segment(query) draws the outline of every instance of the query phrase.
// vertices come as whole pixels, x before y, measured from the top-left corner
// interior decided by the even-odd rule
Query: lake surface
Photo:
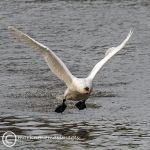
[[[149,150],[150,144],[150,5],[149,0],[135,0],[131,1],[125,0],[116,0],[112,1],[104,0],[93,0],[89,1],[79,0],[62,1],[42,0],[4,0],[0,2],[0,132],[1,136],[7,131],[12,131],[18,136],[39,136],[62,137],[66,139],[17,139],[16,144],[10,149],[19,150],[21,149],[30,150],[34,149],[45,150],[49,149],[54,150],[65,150],[63,149],[80,150],[84,149],[95,150]],[[103,68],[97,75],[94,82],[94,92],[87,101],[87,109],[82,111],[77,110],[74,105],[75,103],[71,101],[67,103],[68,107],[63,114],[57,114],[53,111],[61,101],[58,95],[62,95],[66,87],[49,69],[42,57],[36,52],[20,43],[14,39],[7,29],[8,25],[14,25],[18,28],[52,49],[64,62],[74,75],[78,77],[86,77],[97,62],[104,57],[105,52],[109,47],[116,46],[121,43],[127,35],[130,29],[134,28],[134,34],[124,48],[106,64]],[[0,150],[8,149],[0,139]],[[74,139],[69,139],[69,137],[74,137]]]

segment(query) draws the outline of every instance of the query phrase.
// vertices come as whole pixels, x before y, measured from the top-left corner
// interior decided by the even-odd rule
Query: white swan
[[[96,64],[90,73],[87,78],[78,78],[73,75],[72,74],[68,69],[66,66],[54,52],[47,47],[33,39],[24,33],[20,31],[14,27],[12,26],[7,27],[18,40],[39,51],[44,58],[52,72],[60,79],[63,80],[67,87],[66,91],[64,93],[64,99],[62,104],[58,106],[55,110],[55,112],[62,113],[65,109],[67,107],[65,103],[66,100],[76,100],[80,102],[76,103],[76,107],[81,110],[85,108],[86,108],[85,102],[89,97],[92,91],[92,83],[95,76],[106,62],[114,55],[122,49],[131,36],[133,32],[131,29],[130,31],[126,38],[119,46],[108,49],[105,54],[105,57],[100,61]]]

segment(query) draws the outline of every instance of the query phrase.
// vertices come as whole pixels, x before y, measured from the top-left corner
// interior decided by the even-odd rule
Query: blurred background
[[[150,74],[150,4],[149,0],[73,0],[12,0],[4,0],[0,2],[0,133],[2,136],[4,132],[11,130],[17,135],[34,136],[78,136],[81,140],[18,140],[16,144],[12,149],[18,150],[23,149],[56,149],[60,150],[67,149],[76,149],[80,150],[84,149],[119,150],[133,149],[140,150],[148,150],[150,145]],[[94,82],[94,92],[87,101],[87,109],[82,111],[77,110],[74,105],[75,103],[71,101],[67,103],[68,107],[63,114],[55,114],[54,109],[61,101],[60,95],[62,95],[66,87],[49,69],[47,65],[41,56],[33,50],[18,42],[10,33],[7,29],[9,25],[13,25],[53,50],[63,61],[75,76],[80,77],[86,77],[97,62],[103,58],[106,50],[111,47],[119,45],[126,37],[130,29],[135,30],[131,38],[123,49],[109,61],[97,75]],[[8,149],[4,146],[0,140],[0,149]]]

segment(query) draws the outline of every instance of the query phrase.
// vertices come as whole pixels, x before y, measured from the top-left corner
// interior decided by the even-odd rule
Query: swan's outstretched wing
[[[56,55],[56,54],[47,47],[33,39],[24,33],[20,31],[14,27],[13,26],[9,26],[8,28],[16,38],[20,41],[37,50],[42,54],[49,67],[54,74],[60,79],[64,81],[68,87],[70,86],[72,82],[73,76],[66,66]]]
[[[114,55],[118,52],[124,47],[126,43],[129,39],[131,36],[133,32],[131,29],[127,37],[126,38],[119,46],[110,48],[106,51],[105,56],[104,58],[95,65],[88,77],[89,78],[93,80],[95,76],[105,63]]]

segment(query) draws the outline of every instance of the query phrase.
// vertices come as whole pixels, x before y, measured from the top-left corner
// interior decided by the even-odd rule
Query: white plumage
[[[33,39],[24,33],[20,31],[14,27],[12,26],[7,27],[18,40],[39,51],[44,58],[52,72],[60,79],[63,80],[67,87],[67,88],[64,94],[64,99],[69,100],[87,100],[90,95],[93,87],[92,86],[93,78],[94,80],[95,76],[106,62],[114,55],[122,49],[131,36],[133,32],[131,29],[125,40],[119,45],[120,46],[110,48],[106,51],[105,56],[103,59],[96,64],[90,73],[87,78],[78,78],[73,75],[72,74],[68,69],[66,66],[54,52],[47,47]]]

